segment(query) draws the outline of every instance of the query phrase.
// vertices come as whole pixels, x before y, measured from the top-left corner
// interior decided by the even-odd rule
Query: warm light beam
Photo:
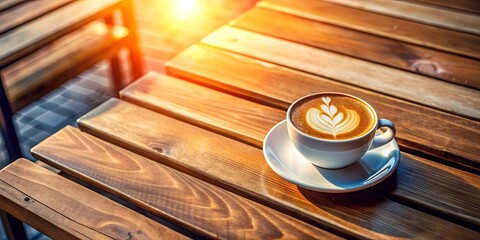
[[[174,0],[176,1],[172,1],[171,15],[173,19],[179,20],[183,20],[187,19],[192,16],[195,12],[198,4],[198,0]]]

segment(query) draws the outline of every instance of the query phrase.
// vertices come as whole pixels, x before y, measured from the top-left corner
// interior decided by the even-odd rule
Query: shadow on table
[[[372,188],[350,193],[322,193],[299,187],[297,187],[300,193],[309,201],[317,207],[327,212],[336,217],[372,231],[394,237],[413,237],[406,233],[400,228],[392,228],[391,224],[416,224],[414,223],[408,223],[409,219],[405,219],[405,221],[401,223],[397,221],[398,217],[393,218],[389,218],[390,215],[398,215],[394,212],[386,212],[385,209],[402,211],[402,208],[388,207],[381,207],[386,204],[391,204],[400,205],[381,196]],[[395,171],[393,174],[380,184],[383,191],[393,191],[397,185],[397,175]],[[386,228],[381,227],[386,225],[390,226]],[[405,215],[405,213],[401,213],[400,215]]]

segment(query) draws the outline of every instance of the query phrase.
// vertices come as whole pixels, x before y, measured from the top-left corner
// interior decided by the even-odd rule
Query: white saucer
[[[322,192],[333,192],[335,193],[356,191],[370,187],[379,183],[392,174],[398,166],[400,155],[399,147],[395,139],[383,146],[370,150],[358,161],[351,165],[341,169],[334,170],[317,167],[300,154],[292,144],[288,136],[286,123],[285,119],[272,128],[265,137],[263,148],[263,152],[266,160],[270,167],[279,175],[285,179],[301,187]]]

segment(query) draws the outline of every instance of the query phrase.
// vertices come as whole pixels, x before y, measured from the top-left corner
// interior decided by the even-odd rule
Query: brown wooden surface
[[[456,9],[464,11],[468,11],[474,13],[480,13],[480,2],[476,0],[405,0],[414,3],[425,3],[426,5],[433,6],[438,6],[452,9]]]
[[[73,0],[43,0],[41,1],[27,1],[3,12],[0,12],[0,33],[4,32],[45,14],[72,1]]]
[[[319,49],[236,28],[230,27],[223,27],[201,40],[202,43],[270,62],[333,79],[379,92],[399,98],[404,99],[442,110],[480,120],[480,91],[464,87],[385,66]]]
[[[258,3],[258,6],[266,7],[281,12],[283,12],[340,26],[408,42],[441,50],[464,55],[476,58],[480,58],[480,36],[436,27],[400,19],[366,11],[315,0],[306,0],[302,1],[288,0],[265,0]]]
[[[55,11],[42,17],[21,26],[0,36],[0,66],[10,63],[13,60],[28,53],[33,49],[37,49],[52,40],[60,37],[82,25],[95,19],[101,16],[112,9],[119,4],[119,0],[106,0],[102,1],[75,1],[62,8],[62,11]]]
[[[366,1],[360,0],[322,0],[324,1],[347,6],[386,15],[436,26],[447,28],[454,30],[467,32],[475,34],[480,34],[480,16],[466,13],[422,5],[399,1],[370,0]]]
[[[0,2],[0,11],[4,11],[2,10],[12,7],[17,4],[21,3],[22,2],[26,0],[3,0],[1,1]]]
[[[263,138],[274,125],[285,118],[285,112],[234,97],[230,95],[180,80],[162,75],[150,73],[124,90],[121,95],[124,99],[144,107],[173,116],[187,122],[205,127],[235,139],[241,139],[254,146],[261,149],[263,144]],[[398,170],[397,179],[399,179],[394,190],[386,194],[389,198],[395,199],[399,198],[408,201],[409,205],[422,206],[433,211],[438,211],[445,215],[450,215],[465,222],[469,222],[474,225],[480,226],[480,212],[476,211],[476,207],[480,202],[480,177],[418,157],[406,153],[402,153],[401,165]]]
[[[277,109],[259,104],[217,91],[199,86],[189,82],[151,72],[124,89],[120,94],[122,98],[134,103],[175,117],[184,121],[192,123],[222,134],[226,134],[239,140],[257,147],[262,147],[266,129],[269,129],[281,120],[285,118],[285,112]],[[224,114],[209,114],[210,112],[215,113],[220,112]]]
[[[145,109],[116,99],[111,99],[78,120],[81,129],[115,144],[126,148],[149,158],[171,166],[223,187],[283,210],[294,216],[304,219],[310,223],[343,231],[351,236],[376,238],[385,237],[450,237],[479,238],[479,233],[411,208],[368,191],[351,194],[323,194],[302,189],[282,179],[269,168],[265,161],[261,150],[253,147]],[[423,228],[428,223],[429,229]]]
[[[273,11],[263,8],[255,8],[231,22],[232,26],[290,41],[343,54],[362,59],[398,68],[420,74],[480,89],[480,61],[419,46],[391,39],[381,37],[312,20]]]
[[[4,210],[54,239],[181,239],[185,237],[162,225],[149,219],[75,183],[45,169],[25,159],[19,159],[5,168],[0,173],[0,206]]]
[[[50,44],[31,55],[27,56],[4,70],[4,84],[7,89],[7,94],[11,102],[17,109],[25,105],[23,98],[32,99],[32,95],[44,88],[48,88],[52,84],[59,84],[59,75],[67,71],[81,70],[79,66],[87,62],[92,59],[104,58],[107,49],[116,44],[128,35],[128,30],[119,26],[111,27],[99,22],[94,22]]]
[[[257,9],[217,31],[175,58],[169,65],[167,73],[187,79],[191,82],[153,74],[149,74],[122,92],[123,100],[111,99],[80,119],[79,126],[86,134],[68,126],[32,150],[35,156],[64,171],[171,222],[206,237],[235,238],[294,238],[303,233],[307,237],[327,238],[334,237],[320,228],[347,238],[415,238],[480,239],[480,214],[478,207],[480,200],[480,108],[479,78],[480,36],[449,29],[476,32],[475,15],[412,1],[379,4],[376,0],[360,5],[342,0],[313,1],[267,0],[261,2]],[[285,118],[285,109],[295,99],[311,92],[336,91],[350,93],[370,102],[382,118],[391,119],[397,126],[397,138],[402,150],[400,164],[395,174],[376,186],[359,192],[344,194],[328,194],[306,190],[288,182],[274,173],[265,161],[261,148],[264,136],[274,124]],[[365,10],[325,2],[342,2]],[[145,33],[148,41],[159,36]],[[399,16],[410,11],[410,16]]]
[[[287,239],[315,239],[319,238],[338,239],[334,235],[271,209],[185,174],[145,158],[109,143],[103,141],[72,127],[67,127],[62,130],[35,147],[32,151],[36,157],[43,160],[67,173],[79,178],[119,196],[149,211],[208,237],[227,239],[251,239],[255,238],[266,239],[280,238]]]
[[[474,169],[479,170],[480,159],[478,155],[480,151],[480,123],[400,100],[323,78],[285,68],[280,66],[242,56],[195,45],[180,54],[167,64],[167,73],[189,79],[252,99],[259,102],[285,110],[293,101],[302,96],[316,92],[332,91],[349,93],[358,96],[367,101],[376,109],[380,117],[389,119],[395,123],[397,128],[397,139],[402,147],[428,153],[442,158],[454,163],[462,164]],[[243,74],[231,74],[240,72]]]

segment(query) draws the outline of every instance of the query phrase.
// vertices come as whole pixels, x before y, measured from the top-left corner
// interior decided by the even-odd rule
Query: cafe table
[[[67,126],[32,149],[35,158],[61,171],[36,181],[30,174],[48,171],[24,160],[18,160],[0,172],[1,187],[7,184],[25,194],[24,203],[10,204],[6,211],[53,237],[57,231],[81,233],[86,228],[110,238],[183,238],[262,239],[383,239],[387,238],[444,239],[480,239],[480,60],[480,7],[476,1],[373,1],[265,0],[181,53],[166,64],[167,76],[151,71],[120,92],[120,98],[112,98],[79,119],[77,127]],[[357,96],[371,104],[380,117],[391,120],[396,126],[395,144],[399,146],[388,173],[364,182],[365,186],[352,188],[338,183],[338,178],[349,176],[348,168],[329,171],[330,187],[314,189],[294,183],[283,174],[264,151],[267,133],[276,126],[284,133],[286,129],[281,123],[290,104],[298,98],[315,92],[340,92]],[[49,211],[58,213],[58,218],[48,219],[48,215],[36,213],[32,201],[48,207]],[[57,188],[61,179],[82,184],[65,190]],[[15,198],[1,191],[3,203],[15,203]],[[363,169],[367,175],[382,168],[381,161],[377,167]],[[56,189],[56,194],[44,194],[50,189]],[[76,202],[75,208],[63,203]],[[91,190],[101,193],[93,196]],[[129,210],[129,214],[117,214]]]

